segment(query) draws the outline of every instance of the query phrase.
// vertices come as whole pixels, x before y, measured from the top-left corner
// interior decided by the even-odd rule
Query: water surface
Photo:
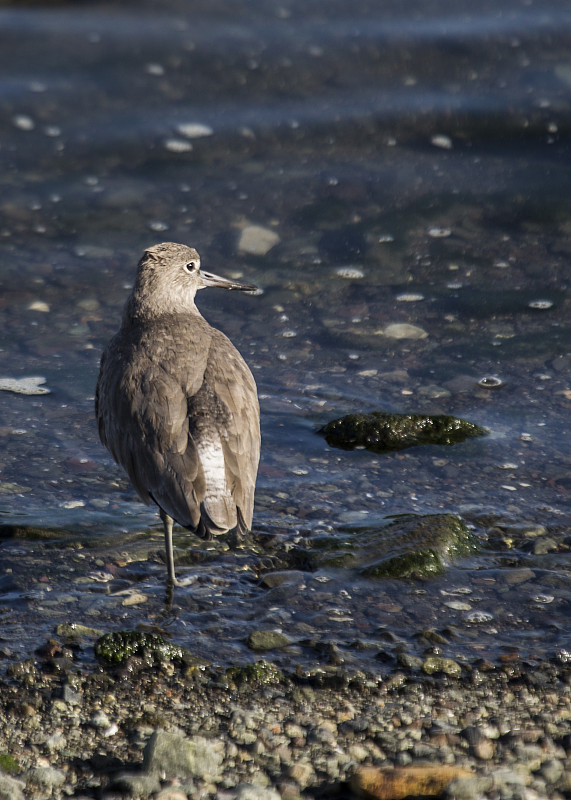
[[[0,394],[2,562],[0,609],[7,655],[24,657],[63,620],[109,629],[154,624],[211,660],[223,663],[252,659],[244,640],[252,629],[281,629],[293,645],[271,657],[293,668],[346,660],[351,666],[384,671],[398,664],[399,652],[426,653],[426,631],[440,632],[442,652],[460,660],[556,657],[569,647],[569,431],[571,340],[569,309],[571,15],[565,2],[479,3],[477,9],[456,3],[371,3],[269,2],[188,4],[172,3],[4,5],[0,11],[0,152],[3,180],[0,227],[0,377],[43,376],[49,395]],[[142,505],[98,441],[92,409],[100,351],[116,328],[141,249],[165,239],[196,245],[207,268],[258,283],[265,292],[256,298],[204,291],[198,301],[206,318],[229,334],[253,368],[261,398],[263,447],[257,494],[256,538],[235,552],[219,541],[209,549],[182,532],[178,539],[188,585],[177,593],[177,616],[163,617],[164,565],[146,558],[163,546],[156,513]],[[350,568],[316,568],[311,556],[320,537],[358,543],[397,514],[460,514],[482,542],[482,550],[431,581],[366,581]],[[321,424],[346,412],[380,410],[461,415],[490,429],[490,436],[449,448],[425,447],[385,455],[332,450],[315,431]],[[240,233],[249,224],[276,232],[280,240],[263,256],[239,250]],[[394,339],[386,329],[400,323],[418,327],[417,338]],[[205,135],[189,139],[187,125],[196,123]],[[502,382],[495,390],[478,384],[490,376]],[[288,572],[278,580],[264,577],[273,570]]]

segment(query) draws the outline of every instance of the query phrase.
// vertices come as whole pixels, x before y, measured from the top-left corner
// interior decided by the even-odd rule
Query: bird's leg
[[[173,587],[178,585],[175,574],[172,537],[173,519],[160,508],[160,516],[164,527],[164,531],[166,558],[168,577],[168,584]]]

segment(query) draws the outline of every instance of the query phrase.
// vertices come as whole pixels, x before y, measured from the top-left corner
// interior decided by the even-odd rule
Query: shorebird
[[[249,292],[258,288],[202,271],[198,251],[182,244],[164,243],[146,248],[138,266],[135,285],[124,307],[121,326],[103,353],[96,390],[95,408],[100,438],[118,464],[124,468],[143,503],[156,503],[163,523],[169,588],[176,585],[172,539],[173,521],[205,538],[236,529],[238,537],[251,528],[260,446],[259,406],[255,381],[243,357],[223,333],[209,325],[195,305],[195,292],[208,286]]]

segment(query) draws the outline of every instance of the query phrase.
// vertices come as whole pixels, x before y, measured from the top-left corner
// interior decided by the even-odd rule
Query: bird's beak
[[[209,287],[222,288],[230,290],[251,291],[256,291],[258,287],[251,284],[247,284],[232,280],[227,279],[201,270],[200,275],[201,281],[198,288],[205,288]]]

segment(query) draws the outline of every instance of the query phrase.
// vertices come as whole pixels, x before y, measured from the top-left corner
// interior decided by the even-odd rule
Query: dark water
[[[571,366],[569,267],[571,224],[571,14],[565,2],[445,3],[300,2],[188,3],[1,4],[0,13],[0,276],[0,378],[43,377],[50,394],[1,393],[0,521],[0,615],[6,655],[25,656],[61,622],[76,621],[106,630],[148,624],[165,628],[177,641],[220,663],[252,658],[243,640],[252,629],[281,629],[295,644],[271,657],[290,666],[343,661],[370,669],[390,669],[400,652],[424,653],[427,631],[439,632],[443,654],[457,658],[560,657],[570,646],[569,534]],[[257,282],[265,292],[256,298],[204,292],[198,300],[204,315],[232,338],[253,368],[261,397],[263,444],[255,521],[258,538],[235,553],[220,541],[208,548],[185,534],[178,538],[188,585],[177,594],[178,616],[162,617],[164,567],[146,556],[162,548],[155,512],[142,506],[97,439],[92,407],[100,351],[114,330],[142,248],[163,239],[196,245],[209,269]],[[480,539],[483,549],[432,581],[365,580],[348,567],[316,568],[312,553],[323,538],[355,548],[395,514],[458,513]],[[319,425],[350,410],[460,414],[491,429],[488,437],[448,448],[426,447],[386,455],[332,450],[315,431]],[[264,255],[240,239],[251,225],[274,234]],[[499,389],[478,385],[486,376],[500,379]]]

